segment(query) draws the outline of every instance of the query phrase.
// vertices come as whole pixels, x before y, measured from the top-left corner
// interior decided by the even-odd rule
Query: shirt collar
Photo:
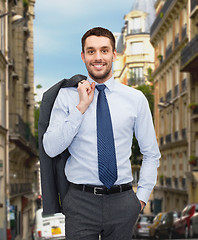
[[[114,87],[115,81],[113,76],[105,82],[101,84],[105,84],[106,86],[109,90],[110,91],[112,91]],[[87,79],[91,85],[92,82],[95,82],[96,85],[100,85],[95,81],[89,76],[88,75]]]

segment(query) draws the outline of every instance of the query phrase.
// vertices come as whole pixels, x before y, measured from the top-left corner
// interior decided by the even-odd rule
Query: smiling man
[[[63,152],[67,147],[70,154],[65,167],[65,175],[71,184],[63,202],[63,212],[65,216],[65,231],[67,240],[98,240],[99,235],[106,240],[131,240],[133,228],[139,214],[147,202],[156,181],[160,155],[148,103],[142,92],[116,82],[113,77],[112,64],[116,58],[115,40],[113,34],[105,28],[97,27],[86,32],[82,38],[82,50],[81,57],[86,66],[88,73],[87,80],[80,81],[77,88],[62,88],[59,92],[53,107],[49,125],[43,139],[43,145],[46,152],[52,158]],[[137,193],[134,193],[132,186],[132,174],[130,161],[132,140],[134,131],[143,155],[143,159]]]

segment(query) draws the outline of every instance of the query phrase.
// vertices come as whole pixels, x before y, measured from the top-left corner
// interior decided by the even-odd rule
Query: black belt
[[[71,186],[75,188],[76,189],[87,192],[94,193],[92,194],[97,195],[110,194],[117,193],[127,191],[132,189],[132,184],[130,183],[118,185],[116,185],[112,186],[109,190],[107,187],[103,186],[97,186],[81,184],[77,184],[71,183]]]

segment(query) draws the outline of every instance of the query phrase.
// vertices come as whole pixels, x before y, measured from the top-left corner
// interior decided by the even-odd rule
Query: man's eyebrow
[[[101,49],[105,49],[106,47],[106,49],[111,47],[107,46],[102,46]],[[87,47],[86,50],[93,49],[95,49],[95,47]]]

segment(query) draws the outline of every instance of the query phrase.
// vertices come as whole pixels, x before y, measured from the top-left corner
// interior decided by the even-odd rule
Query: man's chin
[[[109,77],[107,76],[110,76],[109,72],[107,73],[104,74],[104,73],[93,74],[95,73],[89,73],[92,79],[97,80],[95,81],[100,80],[105,80]]]

